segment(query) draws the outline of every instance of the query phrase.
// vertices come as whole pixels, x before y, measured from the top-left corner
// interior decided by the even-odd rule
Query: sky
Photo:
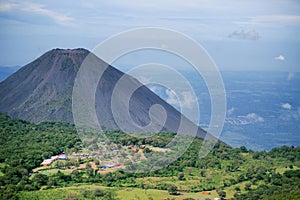
[[[115,0],[111,1],[97,0],[64,0],[56,1],[52,0],[34,1],[15,1],[0,0],[0,66],[13,66],[18,65],[22,66],[29,63],[47,51],[54,48],[76,48],[81,47],[91,50],[99,43],[111,36],[130,29],[148,27],[160,27],[174,30],[182,33],[192,38],[202,45],[214,61],[220,70],[259,70],[300,71],[300,1],[284,0],[262,0],[243,1],[229,0],[225,1],[211,0],[143,0]]]

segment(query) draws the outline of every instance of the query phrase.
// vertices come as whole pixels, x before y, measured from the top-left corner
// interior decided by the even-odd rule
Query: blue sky
[[[101,0],[97,1],[93,0],[86,1],[80,0],[65,0],[55,1],[51,0],[37,1],[10,1],[0,0],[0,66],[25,65],[45,52],[53,48],[72,48],[83,47],[91,50],[99,43],[110,36],[129,29],[145,27],[161,27],[176,30],[191,37],[200,43],[208,52],[221,70],[267,70],[300,71],[300,2],[288,0],[264,0],[241,1],[231,0],[227,1],[205,0],[151,0],[146,1],[136,0],[121,0],[107,1]]]

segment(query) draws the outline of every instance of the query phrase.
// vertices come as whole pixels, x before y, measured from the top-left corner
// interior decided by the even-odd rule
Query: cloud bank
[[[188,91],[184,91],[182,92],[178,95],[173,91],[169,89],[166,89],[166,102],[176,107],[178,107],[182,106],[183,108],[190,109],[194,108],[197,102],[197,98],[194,96],[192,92]]]
[[[227,37],[232,38],[244,40],[252,40],[254,41],[259,39],[260,37],[259,33],[254,30],[250,31],[241,30],[237,30],[233,32]]]
[[[232,125],[245,125],[258,123],[262,123],[264,122],[264,118],[255,113],[250,113],[244,116],[238,116],[234,118],[233,117],[229,118],[226,118],[226,122]]]
[[[47,17],[53,21],[55,23],[64,26],[73,26],[74,24],[74,18],[73,18],[69,16],[64,13],[59,12],[49,9],[45,8],[45,6],[41,4],[28,2],[1,2],[0,5],[0,12],[10,12],[15,11],[19,13],[21,13],[20,12],[33,14],[41,16]]]

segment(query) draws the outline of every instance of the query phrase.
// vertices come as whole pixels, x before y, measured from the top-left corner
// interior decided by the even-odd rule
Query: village
[[[117,168],[125,168],[125,164],[128,160],[133,163],[138,162],[146,158],[144,155],[144,151],[148,152],[153,151],[164,151],[166,150],[154,147],[146,146],[146,144],[138,145],[131,144],[126,146],[117,146],[109,145],[104,142],[98,144],[102,147],[97,149],[81,148],[76,152],[65,152],[65,151],[60,154],[51,156],[51,157],[46,159],[41,162],[39,167],[34,170],[35,173],[41,172],[45,172],[54,173],[59,170],[66,172],[71,172],[74,170],[78,170],[86,168],[87,165],[89,165],[95,170],[99,170],[100,173],[104,173],[113,172],[117,170]]]

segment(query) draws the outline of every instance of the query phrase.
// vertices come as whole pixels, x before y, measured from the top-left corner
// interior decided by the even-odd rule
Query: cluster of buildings
[[[112,168],[118,167],[121,166],[118,162],[117,164],[107,165],[105,165],[101,166],[101,169]]]
[[[52,163],[53,162],[56,160],[67,160],[68,158],[69,157],[65,154],[62,154],[53,156],[49,159],[45,159],[40,165],[41,166],[50,166]]]
[[[106,156],[107,154],[107,153],[105,149],[102,149],[102,150],[95,152],[91,152],[91,155],[89,154],[81,153],[77,153],[70,155],[70,158],[89,158],[90,156],[97,158],[95,157]],[[53,156],[49,159],[45,159],[40,165],[41,166],[50,166],[54,161],[59,160],[67,160],[68,158],[68,154],[67,156],[64,152],[61,154]],[[136,153],[140,150],[138,149],[145,149],[146,147],[146,145],[145,144],[141,145],[137,145],[131,144],[129,146],[132,152]],[[120,150],[116,147],[112,147],[110,150],[109,155],[111,156],[115,156],[120,157],[121,155]],[[109,165],[105,165],[101,166],[102,169],[119,167],[121,165],[117,163],[118,164]],[[105,142],[101,142],[101,144],[105,145]]]
[[[72,157],[76,158],[80,157],[84,158],[88,158],[89,156],[89,154],[85,154],[81,153],[82,154],[73,154]]]

